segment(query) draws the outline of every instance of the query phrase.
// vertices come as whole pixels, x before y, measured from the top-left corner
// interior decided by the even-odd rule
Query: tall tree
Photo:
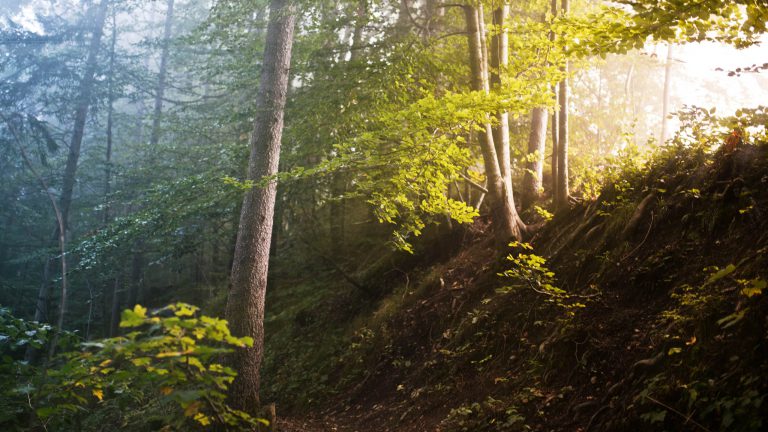
[[[521,205],[523,209],[529,208],[539,197],[543,182],[543,171],[548,115],[546,108],[535,108],[531,114],[531,118],[530,133],[528,141],[528,158],[524,175],[521,197]]]
[[[559,103],[558,126],[558,135],[557,152],[558,156],[557,171],[557,181],[554,196],[555,209],[562,209],[568,207],[569,192],[568,173],[568,150],[569,114],[568,110],[569,98],[569,86],[567,76],[569,72],[569,65],[567,59],[562,67],[563,71],[564,77],[559,84],[558,99]],[[569,0],[562,0],[561,5],[561,14],[568,14],[569,10]]]
[[[157,84],[155,95],[153,118],[153,122],[150,140],[150,146],[156,146],[159,142],[161,130],[161,121],[166,79],[168,69],[169,49],[172,33],[172,28],[174,9],[174,0],[167,0],[167,7],[164,28],[163,38],[161,44],[161,53]]]
[[[252,337],[254,341],[253,347],[237,350],[233,355],[233,363],[239,374],[231,386],[231,401],[236,407],[252,412],[259,406],[260,368],[263,355],[264,330],[263,326],[264,308],[270,247],[277,185],[273,180],[262,187],[254,187],[246,193],[242,207],[235,250],[226,310],[226,317],[235,335]],[[257,111],[250,140],[250,152],[248,174],[249,179],[258,180],[276,174],[278,169],[283,123],[283,117],[289,80],[289,71],[296,15],[296,10],[291,0],[272,0],[270,4],[270,17],[266,36],[261,79],[256,101]]]
[[[488,114],[488,118],[479,134],[479,139],[491,201],[492,217],[495,227],[502,241],[512,238],[521,239],[526,227],[520,218],[515,207],[511,181],[506,179],[503,170],[504,163],[495,143],[492,125]],[[472,89],[480,92],[489,93],[490,89],[487,72],[488,68],[488,57],[485,49],[484,19],[481,7],[464,5],[468,42]],[[503,34],[504,14],[500,13],[498,18]],[[494,38],[501,38],[497,34]]]
[[[558,171],[559,173],[558,158],[559,120],[559,110],[556,103],[556,105],[551,114],[551,133],[552,143],[551,166],[551,178],[552,200],[554,205],[556,198],[556,192],[558,188]],[[551,88],[555,101],[559,102],[558,87],[555,83]],[[553,16],[557,16],[557,0],[551,0],[551,12]],[[550,30],[549,35],[550,41],[554,44],[556,37],[554,31]]]
[[[330,219],[331,252],[336,258],[343,257],[344,251],[344,242],[346,209],[345,202],[343,198],[347,190],[348,177],[344,172],[338,171],[332,175],[331,184],[331,192],[332,198],[329,211]],[[352,41],[349,51],[349,64],[353,69],[360,58],[363,51],[362,42],[363,44],[364,31],[368,18],[368,0],[359,0],[356,9],[354,23],[352,33]]]
[[[105,227],[111,220],[111,199],[110,195],[112,191],[112,167],[114,112],[115,92],[114,85],[117,32],[116,12],[113,10],[111,18],[111,32],[109,57],[108,98],[106,133],[105,171],[104,186],[104,208],[102,218]],[[119,309],[120,305],[119,276],[115,276],[111,291],[111,306],[107,308],[106,301],[107,295],[105,286],[103,292],[104,304],[103,315],[110,318],[104,320],[108,337],[116,336],[119,326]]]
[[[671,41],[668,45],[665,67],[664,87],[662,105],[662,128],[659,143],[663,144],[668,137],[668,123],[670,95],[671,76],[672,64],[672,55],[673,47]]]
[[[64,237],[68,228],[69,214],[73,193],[81,147],[84,134],[86,121],[91,102],[98,62],[98,58],[105,21],[110,2],[109,0],[103,0],[92,10],[96,13],[90,26],[92,34],[88,50],[85,69],[81,78],[75,108],[73,130],[62,182],[62,189],[59,201],[59,207],[64,227]],[[51,263],[52,259],[48,259],[43,272],[43,282],[39,289],[35,314],[35,321],[44,321],[49,319],[47,311],[50,295],[50,280],[52,268]],[[62,293],[63,297],[60,301],[60,307],[58,324],[62,326],[66,309],[66,293]],[[57,223],[55,230],[58,239],[60,229]]]

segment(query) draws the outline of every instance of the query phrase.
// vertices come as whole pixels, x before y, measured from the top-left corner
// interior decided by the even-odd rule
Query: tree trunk
[[[34,168],[24,148],[20,135],[14,127],[13,123],[0,112],[0,118],[6,123],[18,146],[18,149],[25,163],[30,171],[40,184],[41,188],[45,191],[54,212],[57,226],[55,231],[58,235],[58,243],[59,247],[62,279],[61,277],[61,292],[62,296],[61,311],[58,322],[58,326],[54,331],[50,346],[49,358],[53,357],[63,323],[65,308],[65,301],[68,289],[67,269],[65,227],[66,222],[53,194],[46,181]],[[25,354],[25,358],[28,362],[34,359],[38,351],[29,344]],[[50,266],[54,259],[47,259],[44,271],[44,275],[50,272]],[[48,285],[46,279],[42,288],[43,289]]]
[[[119,278],[115,277],[113,281],[113,286],[111,299],[110,314],[109,329],[108,336],[113,337],[117,336],[119,331],[120,313],[120,289]]]
[[[150,140],[150,146],[155,147],[159,142],[161,130],[161,122],[163,102],[167,72],[167,66],[169,55],[169,47],[172,34],[172,28],[174,0],[167,0],[167,9],[164,26],[164,33],[162,43],[161,56],[155,98],[152,130]]]
[[[498,124],[493,131],[494,142],[502,176],[507,190],[512,190],[512,180],[510,150],[509,121],[509,117],[507,112],[498,112],[497,117]],[[506,30],[503,30],[493,36],[491,40],[491,46],[490,65],[491,69],[490,80],[491,87],[496,91],[500,91],[501,83],[501,74],[508,64],[509,49],[508,44],[508,34]],[[493,12],[493,25],[502,28],[509,14],[509,5],[503,5]]]
[[[667,57],[665,67],[665,74],[663,94],[662,121],[662,127],[659,144],[664,144],[668,136],[668,120],[669,110],[670,88],[671,80],[672,58],[672,43],[670,42],[668,46]]]
[[[263,320],[270,245],[277,184],[271,180],[265,187],[249,189],[244,198],[238,231],[226,310],[226,317],[235,336],[251,336],[254,340],[253,347],[237,350],[233,355],[233,362],[238,374],[230,389],[230,402],[236,407],[252,413],[259,407],[260,366],[262,361],[264,335]],[[295,6],[288,0],[272,0],[270,6],[270,17],[266,38],[261,79],[256,104],[258,108],[250,141],[249,179],[257,180],[276,174],[278,167],[285,104],[289,78],[289,70],[295,21]]]
[[[530,208],[536,201],[539,197],[543,182],[543,173],[544,157],[546,138],[548,114],[547,110],[543,108],[536,108],[532,111],[531,118],[531,128],[528,143],[528,158],[535,154],[535,159],[527,161],[523,182],[523,192],[521,197],[523,209]]]
[[[114,111],[113,107],[115,98],[114,93],[113,82],[115,58],[115,53],[117,33],[115,12],[112,13],[112,27],[110,47],[108,89],[108,99],[106,133],[105,175],[104,194],[104,206],[102,222],[105,225],[110,222],[110,209],[111,179],[112,164],[111,160],[113,144],[113,115]]]
[[[556,192],[558,188],[558,173],[559,169],[558,162],[558,150],[559,128],[559,111],[557,105],[552,113],[551,120],[552,153],[551,158],[551,186],[553,207],[555,204],[556,196]],[[551,0],[551,12],[553,16],[557,16],[557,0]],[[552,85],[552,91],[556,103],[559,103],[559,99],[557,85]],[[549,31],[549,37],[550,41],[554,42],[556,38],[554,31]]]
[[[555,209],[560,210],[568,207],[569,192],[568,173],[568,148],[569,144],[568,139],[569,124],[568,117],[569,91],[568,80],[567,75],[569,71],[569,65],[566,59],[563,69],[565,76],[559,85],[559,94],[558,94],[560,110],[559,116],[558,145],[557,151],[558,155],[558,164],[557,181],[555,193]],[[569,0],[562,0],[562,13],[566,15],[569,11]]]
[[[98,7],[93,24],[93,30],[87,57],[85,71],[81,80],[75,109],[73,133],[70,144],[62,182],[62,190],[58,205],[63,223],[56,226],[56,237],[60,244],[66,237],[66,232],[68,228],[68,217],[71,204],[81,146],[84,134],[86,120],[90,105],[99,52],[109,0],[102,0]],[[51,258],[44,268],[43,282],[38,293],[37,304],[34,320],[39,321],[45,321],[49,319],[47,315],[47,307],[50,295]],[[66,310],[66,290],[62,288],[58,326],[63,325],[63,321]]]
[[[345,198],[343,198],[347,191],[347,176],[342,172],[337,172],[332,174],[331,185],[331,198],[329,212],[330,222],[331,254],[335,257],[340,258],[344,257],[346,206]],[[353,64],[359,60],[362,53],[362,48],[365,26],[367,22],[368,10],[368,0],[359,0],[354,26],[351,46],[349,52],[349,63]]]
[[[507,187],[501,171],[501,166],[494,142],[492,127],[489,118],[484,127],[484,131],[480,133],[479,140],[482,153],[487,181],[487,187],[490,193],[492,219],[500,241],[505,241],[511,238],[516,239],[521,239],[525,226],[518,216],[514,203],[512,189]],[[483,52],[483,46],[481,28],[482,16],[477,8],[469,6],[464,6],[467,29],[472,87],[473,90],[488,92],[489,86],[485,73],[487,66]]]

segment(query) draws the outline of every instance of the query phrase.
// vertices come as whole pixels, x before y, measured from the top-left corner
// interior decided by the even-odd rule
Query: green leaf
[[[728,264],[726,267],[718,271],[710,276],[706,283],[706,285],[713,283],[719,280],[732,273],[736,270],[736,266],[733,264]]]

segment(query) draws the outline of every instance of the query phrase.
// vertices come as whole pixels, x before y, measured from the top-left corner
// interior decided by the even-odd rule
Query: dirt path
[[[277,424],[279,432],[356,432],[356,431],[340,425],[334,421],[329,419],[324,419],[320,420],[314,419],[278,419]]]

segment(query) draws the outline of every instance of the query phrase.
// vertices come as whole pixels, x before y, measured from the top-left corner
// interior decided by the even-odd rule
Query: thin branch
[[[487,194],[489,190],[485,187],[475,182],[465,174],[460,172],[459,175],[471,186],[485,194]]]

